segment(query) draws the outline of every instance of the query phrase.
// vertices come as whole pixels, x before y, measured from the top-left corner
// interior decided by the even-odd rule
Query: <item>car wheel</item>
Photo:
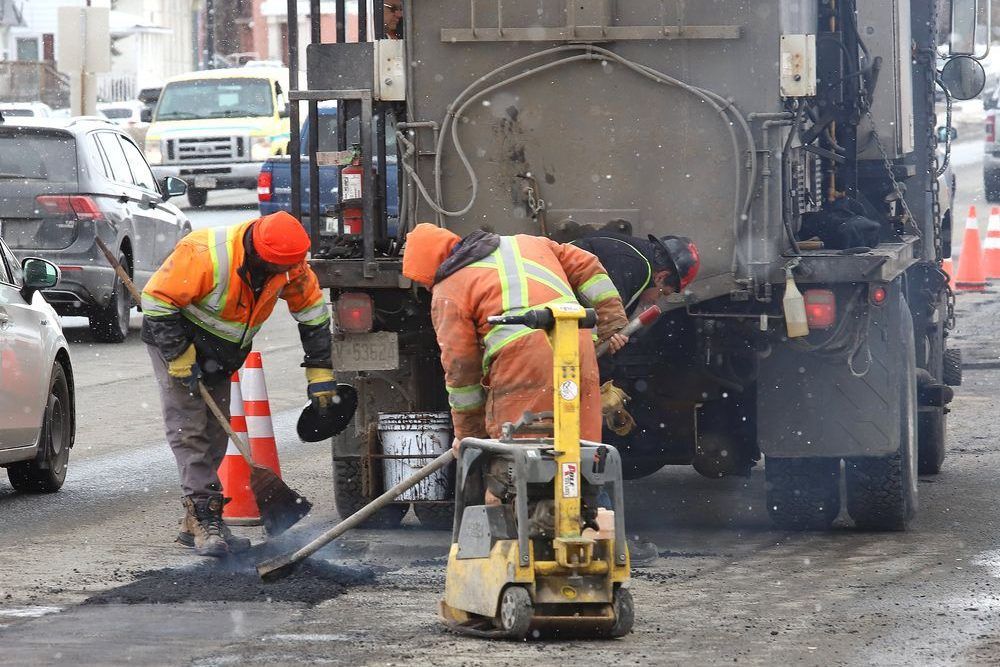
[[[200,208],[205,206],[207,202],[207,190],[202,188],[189,188],[187,191],[187,197],[190,205],[195,208]]]
[[[73,440],[74,422],[72,412],[73,406],[66,374],[62,366],[57,362],[53,367],[49,393],[40,437],[39,452],[35,459],[10,465],[7,470],[8,478],[16,491],[28,493],[48,493],[58,491],[62,486],[65,480],[70,450]]]
[[[986,198],[989,203],[996,203],[1000,202],[1000,172],[994,171],[989,171],[984,173],[984,189]]]
[[[112,343],[120,343],[124,341],[128,334],[132,301],[130,293],[115,275],[112,295],[107,306],[92,313],[89,318],[89,326],[92,336],[97,342]],[[120,254],[118,260],[124,269],[131,275],[129,260],[124,254]]]

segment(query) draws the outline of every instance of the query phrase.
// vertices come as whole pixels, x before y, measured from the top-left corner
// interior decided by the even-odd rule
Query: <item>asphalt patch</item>
[[[337,597],[351,586],[372,583],[375,579],[375,570],[363,565],[340,565],[321,560],[307,559],[291,574],[273,583],[262,582],[254,567],[259,555],[253,557],[241,556],[207,561],[192,567],[152,570],[139,573],[137,580],[123,586],[105,591],[87,599],[83,604],[148,604],[198,602],[288,602],[312,605]]]

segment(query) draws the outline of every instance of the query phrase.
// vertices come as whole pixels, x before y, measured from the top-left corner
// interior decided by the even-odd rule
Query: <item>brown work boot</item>
[[[230,549],[223,536],[224,525],[221,516],[223,502],[221,496],[186,496],[182,501],[186,511],[178,538],[178,542],[193,547],[198,554],[203,556],[222,557],[229,553]]]

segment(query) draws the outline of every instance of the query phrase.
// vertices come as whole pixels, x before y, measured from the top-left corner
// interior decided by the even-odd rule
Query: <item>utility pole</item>
[[[214,0],[206,0],[206,17],[205,52],[205,56],[204,60],[206,69],[214,69],[215,65],[214,55],[215,57],[215,4]]]

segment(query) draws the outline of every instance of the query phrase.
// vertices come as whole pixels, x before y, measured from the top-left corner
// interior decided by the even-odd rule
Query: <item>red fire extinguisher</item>
[[[341,229],[344,234],[353,235],[358,235],[362,234],[363,214],[362,192],[363,174],[360,150],[355,150],[354,156],[350,164],[342,168],[340,173],[341,201]]]

